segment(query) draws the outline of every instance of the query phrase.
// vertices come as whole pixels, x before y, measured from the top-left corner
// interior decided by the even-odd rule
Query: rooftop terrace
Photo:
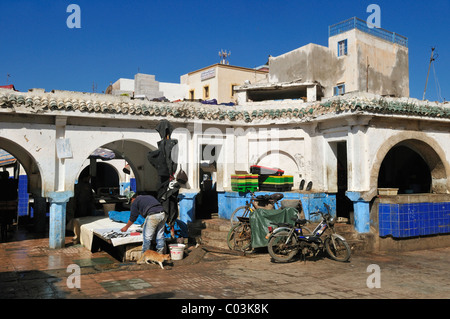
[[[408,38],[387,30],[379,28],[364,21],[356,17],[351,18],[333,25],[329,26],[329,37],[337,35],[341,33],[346,32],[353,29],[357,29],[364,32],[372,35],[387,41],[401,45],[408,48]]]

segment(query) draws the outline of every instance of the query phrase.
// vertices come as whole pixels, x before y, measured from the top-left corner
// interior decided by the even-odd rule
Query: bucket
[[[106,203],[104,204],[103,205],[104,214],[107,216],[108,216],[108,212],[110,211],[114,211],[116,206],[116,204],[114,203]]]
[[[184,244],[170,244],[169,247],[171,255],[171,259],[174,260],[179,260],[183,259],[184,250],[185,246]]]

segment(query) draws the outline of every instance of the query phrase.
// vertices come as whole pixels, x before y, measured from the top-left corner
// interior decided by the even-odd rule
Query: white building
[[[384,96],[409,97],[409,80],[408,39],[393,32],[378,28],[369,28],[365,22],[357,18],[352,18],[329,27],[328,47],[310,43],[292,51],[283,54],[279,56],[269,58],[269,85],[244,85],[235,88],[238,98],[239,104],[243,105],[249,102],[283,99],[301,99],[312,102],[320,99],[352,92],[367,92]]]
[[[134,79],[121,78],[108,87],[105,94],[111,94],[115,96],[127,96],[139,99],[153,100],[154,99],[162,99],[164,98],[170,101],[182,100],[185,96],[188,90],[188,86],[184,84],[161,82],[155,80],[155,76],[147,74],[137,73]]]

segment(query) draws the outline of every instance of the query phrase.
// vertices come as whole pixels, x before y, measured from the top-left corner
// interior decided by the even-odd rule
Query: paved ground
[[[450,248],[392,254],[353,256],[349,263],[341,263],[325,258],[281,264],[272,262],[269,255],[264,250],[248,256],[238,256],[225,253],[206,251],[200,247],[192,250],[183,261],[176,261],[162,269],[156,265],[139,265],[119,262],[105,252],[92,253],[82,246],[68,245],[64,249],[49,250],[47,238],[0,243],[0,299],[35,298],[53,299],[57,298],[80,299],[105,298],[208,299],[345,299],[450,299],[449,265],[450,261]],[[78,265],[79,275],[68,265]],[[379,283],[379,288],[368,288],[368,281],[370,287]],[[376,264],[380,268],[369,268]]]

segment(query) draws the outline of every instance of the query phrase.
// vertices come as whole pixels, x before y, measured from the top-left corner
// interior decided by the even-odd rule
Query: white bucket
[[[174,260],[179,260],[183,259],[184,250],[185,246],[184,244],[170,244],[169,247],[171,255],[171,259]]]

